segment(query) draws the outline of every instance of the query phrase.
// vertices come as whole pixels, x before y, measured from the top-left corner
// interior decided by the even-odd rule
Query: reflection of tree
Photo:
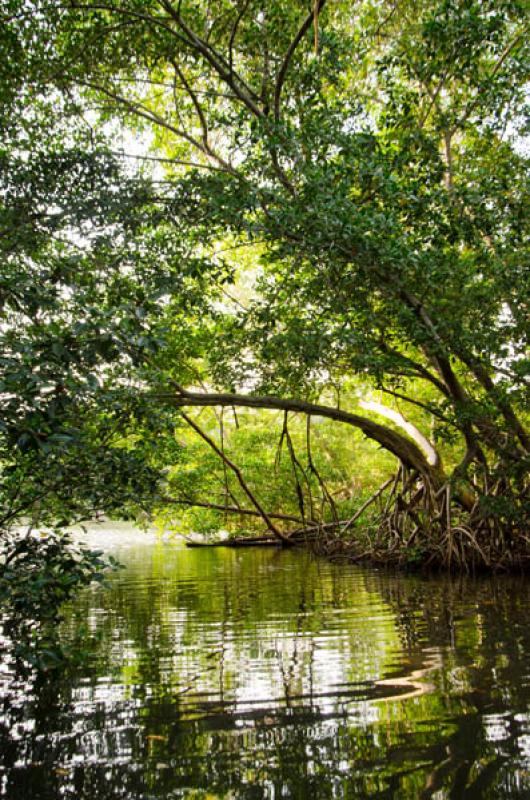
[[[9,691],[1,690],[2,708],[0,723],[0,758],[2,782],[1,796],[26,798],[59,797],[60,777],[52,767],[56,763],[54,755],[60,733],[71,726],[71,705],[58,696],[56,683],[41,673],[25,673],[24,678],[14,681]],[[53,738],[48,735],[50,731],[55,731]]]
[[[480,797],[494,785],[505,796],[524,797],[529,783],[520,791],[512,775],[516,764],[522,776],[528,775],[528,716],[529,688],[521,678],[527,673],[527,656],[530,646],[528,615],[530,587],[525,579],[501,578],[493,580],[439,578],[430,580],[391,578],[378,579],[373,575],[368,584],[382,596],[395,610],[403,641],[408,644],[425,641],[437,645],[444,656],[444,666],[439,676],[439,682],[446,695],[460,703],[458,727],[438,743],[430,755],[434,768],[428,773],[421,797],[430,798],[443,787],[449,788],[451,797]],[[495,720],[506,722],[503,731],[495,731]],[[427,700],[431,707],[437,700],[436,693]]]
[[[293,552],[178,551],[155,547],[130,553],[128,570],[115,576],[109,589],[86,592],[64,633],[71,634],[80,614],[101,639],[93,669],[36,690],[12,686],[5,708],[9,718],[0,732],[7,785],[13,800],[58,797],[61,785],[79,799],[192,797],[190,786],[214,796],[260,797],[380,797],[419,798],[494,796],[518,797],[514,775],[524,782],[522,749],[528,729],[528,690],[519,679],[526,674],[528,586],[513,581],[475,582],[399,577],[334,566]],[[435,691],[400,700],[414,682],[432,684]],[[31,722],[22,739],[15,735],[20,719]]]

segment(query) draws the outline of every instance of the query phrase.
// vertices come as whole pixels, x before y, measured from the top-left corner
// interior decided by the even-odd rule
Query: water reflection
[[[59,680],[40,676],[21,682],[7,670],[1,677],[4,706],[0,726],[0,795],[14,800],[72,798],[148,800],[185,797],[254,798],[530,798],[530,612],[528,582],[508,579],[471,581],[394,576],[355,567],[334,566],[301,553],[274,551],[186,550],[153,542],[117,553],[127,568],[113,577],[111,588],[88,590],[69,611],[63,636],[73,638],[79,621],[88,619],[95,645],[91,665]]]

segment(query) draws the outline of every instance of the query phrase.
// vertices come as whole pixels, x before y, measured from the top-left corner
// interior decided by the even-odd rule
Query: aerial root
[[[524,568],[530,566],[530,538],[521,530],[515,529],[507,515],[488,513],[488,509],[503,502],[505,507],[514,500],[507,482],[498,482],[477,496],[470,510],[460,506],[454,484],[449,479],[439,487],[418,473],[407,471],[402,465],[397,474],[383,484],[346,524],[321,526],[320,535],[313,541],[317,550],[333,558],[347,556],[352,560],[366,559],[383,563],[415,564],[467,572],[480,570]],[[379,513],[373,514],[375,499],[380,501]],[[369,519],[364,514],[369,506],[372,513]]]

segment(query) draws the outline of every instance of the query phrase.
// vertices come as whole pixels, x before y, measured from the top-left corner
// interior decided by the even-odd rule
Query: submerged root
[[[450,480],[435,488],[416,473],[409,475],[402,468],[397,476],[384,484],[353,518],[357,524],[354,529],[351,523],[324,528],[312,544],[318,552],[334,558],[396,564],[403,566],[422,566],[469,572],[484,570],[502,570],[527,569],[530,565],[530,538],[520,521],[525,516],[521,512],[521,497],[515,498],[506,483],[500,483],[478,496],[470,509],[462,507],[456,490]],[[383,499],[379,513],[372,514],[370,520],[361,519],[362,513],[375,498]],[[509,513],[517,501],[519,525],[513,523],[515,516]]]

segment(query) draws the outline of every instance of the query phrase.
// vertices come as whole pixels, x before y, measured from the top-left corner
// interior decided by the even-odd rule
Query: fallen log
[[[286,541],[275,538],[265,537],[243,537],[239,538],[229,539],[218,541],[207,542],[187,541],[185,547],[192,548],[217,547],[227,547],[231,548],[255,546],[263,546],[284,547],[294,543],[290,543]]]

